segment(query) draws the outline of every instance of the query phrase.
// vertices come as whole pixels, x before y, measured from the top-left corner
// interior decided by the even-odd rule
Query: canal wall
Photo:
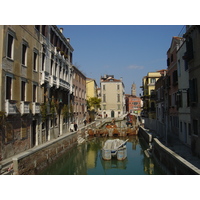
[[[199,169],[180,156],[165,146],[156,138],[154,138],[153,141],[153,154],[159,162],[163,164],[172,174],[179,175],[200,175],[200,169]]]
[[[153,145],[153,151],[152,151],[154,159],[156,160],[167,174],[182,175],[200,175],[200,169],[199,169],[180,156],[170,149],[168,148],[160,142],[157,138],[153,138],[151,134],[150,134],[142,127],[140,127],[139,131],[139,135],[143,137],[147,144],[152,143]]]
[[[42,145],[33,148],[15,156],[12,158],[13,164],[13,174],[16,175],[32,175],[36,174],[42,170],[54,161],[60,156],[67,151],[65,150],[68,149],[72,147],[77,144],[77,135],[75,131],[74,133],[70,133],[66,135],[61,136],[58,138],[52,141],[50,141]]]
[[[51,140],[41,145],[35,147],[17,155],[12,158],[12,165],[11,162],[10,161],[9,165],[11,164],[12,168],[12,174],[17,175],[34,175],[41,171],[46,167],[52,163],[69,149],[77,145],[78,143],[78,137],[86,138],[86,135],[87,129],[94,128],[102,123],[101,121],[97,121],[91,123],[86,126],[81,127],[80,126],[78,131],[64,134],[53,140]]]
[[[144,129],[141,125],[139,128],[139,135],[143,137],[147,144],[152,143],[152,139],[153,139],[152,135],[148,133],[145,129],[145,127]]]

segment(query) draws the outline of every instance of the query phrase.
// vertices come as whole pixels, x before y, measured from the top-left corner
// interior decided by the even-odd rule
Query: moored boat
[[[115,140],[107,140],[104,145],[102,149],[102,158],[105,160],[110,160],[114,157],[118,158],[116,159],[119,160],[123,160],[127,157],[127,153],[126,144],[128,140],[128,139],[125,141],[117,139],[113,139]]]

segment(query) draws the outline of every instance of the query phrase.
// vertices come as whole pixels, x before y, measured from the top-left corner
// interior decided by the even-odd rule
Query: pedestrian
[[[71,123],[70,128],[69,126],[70,132],[74,132],[74,128],[75,128],[73,123]]]
[[[75,123],[74,124],[74,128],[76,132],[78,128],[78,125]]]
[[[86,126],[87,122],[86,118],[84,121],[84,125]]]

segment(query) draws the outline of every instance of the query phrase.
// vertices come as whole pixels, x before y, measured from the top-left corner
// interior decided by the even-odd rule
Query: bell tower
[[[133,82],[131,89],[131,94],[132,96],[136,96],[136,84]]]

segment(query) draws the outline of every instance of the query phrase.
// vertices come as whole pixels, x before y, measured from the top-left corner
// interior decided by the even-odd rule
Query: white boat
[[[111,160],[113,156],[114,157],[117,157],[117,160],[123,160],[127,157],[127,153],[126,144],[128,140],[128,139],[125,141],[117,139],[113,139],[115,140],[107,140],[104,145],[102,149],[102,158],[105,160]]]

